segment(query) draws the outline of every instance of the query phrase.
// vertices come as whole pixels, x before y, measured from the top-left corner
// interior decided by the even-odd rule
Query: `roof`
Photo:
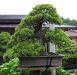
[[[0,20],[9,19],[20,19],[25,15],[0,15]]]
[[[18,24],[20,21],[24,16],[25,15],[0,15],[0,24],[4,24],[5,22],[5,24],[9,23],[13,23]]]
[[[55,29],[56,27],[61,28],[77,28],[77,26],[71,25],[56,25],[54,24]],[[44,27],[49,28],[49,24],[45,23],[43,23],[42,27]]]
[[[70,37],[77,37],[77,32],[75,31],[71,30],[69,31],[65,31],[68,35]]]
[[[20,23],[20,20],[26,15],[0,15],[0,24],[18,24]],[[60,28],[58,27],[63,28],[76,28],[77,26],[71,25],[55,25],[54,23],[54,27],[57,28],[57,27]],[[44,27],[49,28],[49,25],[46,23],[45,22],[42,26],[42,27],[46,28]],[[8,28],[9,26],[9,25],[7,26]],[[5,26],[0,26],[3,27]],[[13,25],[10,26],[11,27]],[[16,27],[16,26],[15,25],[15,27]]]
[[[60,27],[63,28],[61,27],[66,28],[77,27],[77,26],[71,25],[55,25],[55,27]]]
[[[8,24],[10,25],[6,24],[2,24],[4,25],[0,25],[0,28],[14,28],[18,25],[14,24]]]

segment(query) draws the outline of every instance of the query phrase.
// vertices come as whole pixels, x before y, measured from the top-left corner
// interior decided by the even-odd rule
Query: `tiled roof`
[[[55,25],[54,23],[54,27],[57,28],[57,27],[60,28],[77,28],[77,26],[71,25]],[[44,27],[48,28],[49,26],[49,24],[45,23],[43,23],[42,27]],[[51,23],[51,25],[52,25],[52,24]]]
[[[0,19],[20,19],[25,15],[0,15]]]
[[[11,24],[12,23],[19,24],[20,20],[25,16],[23,15],[0,15],[0,24],[5,24],[10,23]]]
[[[77,37],[77,32],[76,32],[72,30],[68,31],[64,31],[68,34],[69,37]]]

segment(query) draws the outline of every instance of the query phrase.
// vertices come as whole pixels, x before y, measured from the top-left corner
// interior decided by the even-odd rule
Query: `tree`
[[[67,25],[73,25],[77,26],[77,20],[73,19],[72,20],[68,18],[66,19],[62,18],[63,22],[62,24]]]
[[[9,50],[10,51],[11,50],[15,52],[11,54],[15,54],[11,56],[17,56],[15,55],[20,56],[38,56],[42,54],[45,50],[45,42],[48,42],[53,40],[53,42],[57,45],[65,45],[66,43],[69,44],[69,39],[66,34],[62,31],[60,30],[61,31],[57,30],[52,31],[48,30],[44,30],[42,29],[42,25],[45,21],[46,23],[50,22],[48,23],[61,24],[62,22],[62,21],[58,14],[57,14],[56,10],[52,5],[48,4],[43,4],[35,6],[31,12],[21,20],[20,24],[16,28],[14,35],[13,34],[12,39],[10,43],[9,44],[11,49],[7,50],[6,54],[4,55],[7,56],[9,55],[7,54]],[[55,37],[55,39],[53,38],[52,40],[52,37]],[[63,35],[64,37],[64,38],[62,37]],[[60,33],[60,37],[59,35]],[[49,41],[48,39],[49,37]]]
[[[71,45],[70,46],[66,46],[62,48],[59,48],[57,51],[57,52],[64,55],[64,59],[66,59],[77,58],[77,42],[73,40],[71,40]]]

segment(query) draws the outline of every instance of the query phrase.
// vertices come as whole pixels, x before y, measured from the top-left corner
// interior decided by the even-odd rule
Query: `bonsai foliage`
[[[46,32],[45,36],[47,40],[48,41],[49,41],[55,44],[56,45],[58,46],[56,47],[62,48],[68,46],[70,46],[70,42],[71,44],[70,40],[68,36],[64,31],[60,29],[58,29],[54,30],[53,31],[51,30]]]
[[[59,26],[62,22],[62,21],[57,12],[56,11],[56,10],[52,5],[48,4],[43,4],[39,5],[36,5],[33,9],[29,14],[30,15],[28,15],[22,19],[20,24],[20,28],[27,26],[26,25],[34,28],[36,32],[37,31],[40,30],[42,28],[42,24],[45,22],[48,23],[49,22],[53,24],[59,24]]]
[[[61,45],[65,45],[67,41],[67,45],[69,43],[69,39],[65,33],[61,30],[53,30],[55,31],[45,30],[45,32],[43,28],[42,30],[42,26],[44,22],[47,23],[55,24],[59,24],[59,26],[62,22],[62,21],[59,16],[57,12],[56,11],[56,10],[52,5],[48,4],[40,4],[42,5],[38,5],[34,7],[32,11],[21,20],[20,24],[16,27],[14,35],[13,34],[12,39],[9,43],[9,48],[12,48],[13,52],[15,52],[11,54],[15,54],[16,57],[16,55],[19,56],[37,56],[42,54],[45,50],[45,46],[44,44],[50,41],[55,43],[55,44],[60,46]],[[9,50],[8,49],[5,55],[8,56],[8,54],[6,54],[10,52],[7,52],[12,49],[9,49]]]

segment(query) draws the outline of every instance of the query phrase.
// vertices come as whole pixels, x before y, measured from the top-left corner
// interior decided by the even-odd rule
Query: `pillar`
[[[51,52],[56,53],[55,48],[55,44],[50,42],[49,45],[49,52]],[[55,29],[54,24],[49,24],[49,28],[50,30],[54,30]],[[56,69],[51,69],[51,75],[56,75]]]

